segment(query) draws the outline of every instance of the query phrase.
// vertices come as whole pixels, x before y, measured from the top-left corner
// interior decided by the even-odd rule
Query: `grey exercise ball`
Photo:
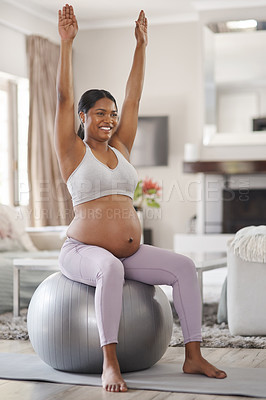
[[[54,368],[63,371],[85,373],[101,373],[103,360],[95,314],[94,300],[95,288],[87,285],[70,280],[59,272],[51,275],[40,284],[33,296],[29,306],[27,318],[29,337],[34,349],[43,361]],[[118,337],[117,354],[122,373],[149,368],[159,360],[165,352],[170,341],[173,324],[172,311],[167,297],[160,287],[148,285],[136,281],[126,280],[123,291],[123,305]]]

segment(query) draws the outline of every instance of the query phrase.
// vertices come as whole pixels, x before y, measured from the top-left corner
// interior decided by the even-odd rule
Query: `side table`
[[[203,305],[203,273],[207,271],[210,271],[215,269],[224,268],[227,266],[227,257],[222,257],[220,258],[197,261],[196,259],[194,260],[198,276],[198,280],[200,288],[201,297],[202,301],[202,307]]]
[[[17,259],[13,259],[13,316],[17,318],[20,314],[20,270],[45,271],[59,271],[58,258],[41,259],[25,258]]]

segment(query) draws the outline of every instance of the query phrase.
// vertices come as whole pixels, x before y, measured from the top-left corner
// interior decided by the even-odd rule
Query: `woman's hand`
[[[67,4],[63,7],[62,11],[60,10],[59,9],[58,16],[59,16],[58,21],[58,29],[61,39],[65,41],[74,39],[78,31],[78,26],[76,18],[74,14],[74,12],[73,7]]]
[[[147,27],[148,26],[147,19],[145,16],[145,13],[142,9],[136,22],[135,32],[135,36],[137,41],[137,45],[143,45],[141,44],[147,45],[148,42]]]

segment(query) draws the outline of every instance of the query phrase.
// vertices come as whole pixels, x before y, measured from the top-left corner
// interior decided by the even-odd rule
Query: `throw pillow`
[[[2,240],[5,242],[1,242],[0,251],[24,250],[31,251],[36,251],[39,250],[35,247],[25,229],[25,225],[22,214],[21,215],[20,210],[10,206],[0,204],[0,229]],[[11,242],[9,241],[13,241],[13,249]]]

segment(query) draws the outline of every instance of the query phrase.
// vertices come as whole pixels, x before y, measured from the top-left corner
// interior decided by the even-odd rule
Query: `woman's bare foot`
[[[200,350],[200,342],[191,342],[186,344],[186,356],[185,361],[183,365],[183,369],[184,373],[197,374],[202,374],[212,378],[223,379],[227,377],[227,374],[223,371],[218,369],[207,361],[207,360],[202,357]]]
[[[196,374],[202,374],[212,378],[224,379],[228,375],[223,371],[218,369],[202,357],[198,359],[186,359],[183,366],[183,370],[185,373]]]
[[[120,371],[117,371],[116,367],[110,366],[105,368],[103,373],[102,376],[102,384],[103,388],[107,391],[116,392],[123,392],[127,391],[127,386],[121,375]]]
[[[121,375],[120,369],[116,354],[116,344],[112,343],[103,347],[104,360],[102,378],[102,384],[103,388],[107,391],[114,392],[123,392],[127,391],[127,386]]]

